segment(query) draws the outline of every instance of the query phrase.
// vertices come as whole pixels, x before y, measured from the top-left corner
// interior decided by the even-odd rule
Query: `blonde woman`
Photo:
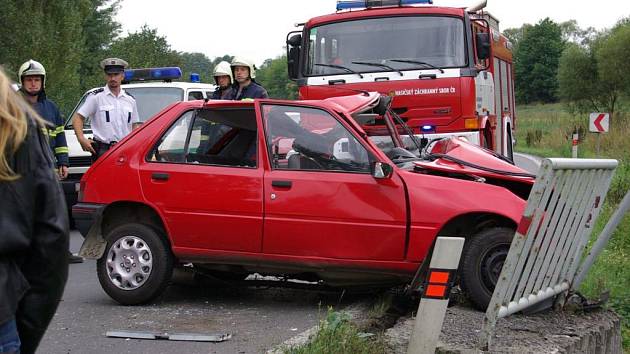
[[[55,312],[62,295],[68,272],[67,254],[68,244],[68,223],[64,198],[55,174],[55,167],[47,140],[42,133],[42,121],[14,91],[6,75],[0,69],[0,353],[34,353],[47,327]]]

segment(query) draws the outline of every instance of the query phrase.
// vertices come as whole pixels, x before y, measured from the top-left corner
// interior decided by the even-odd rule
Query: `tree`
[[[518,28],[509,28],[503,31],[503,35],[513,44],[513,49],[514,53],[517,53],[518,45],[523,38],[526,31],[533,26],[530,24],[525,24]]]
[[[256,80],[264,86],[271,98],[294,99],[297,97],[297,88],[295,83],[288,78],[287,65],[287,61],[286,54],[275,59],[267,59],[262,66],[257,72],[257,76]]]
[[[601,91],[596,59],[589,47],[588,49],[571,42],[564,51],[560,59],[558,72],[559,92],[560,98],[564,101],[571,112],[585,113],[591,111],[600,111],[600,107],[604,106],[604,98]]]
[[[213,83],[214,81],[212,75],[213,64],[211,60],[204,54],[200,53],[192,53],[184,52],[180,54],[182,62],[182,69],[184,78],[189,78],[191,73],[196,73],[200,75],[201,82],[208,82]]]
[[[581,46],[585,46],[593,40],[597,36],[597,32],[594,27],[589,27],[585,29],[580,28],[576,20],[568,20],[570,21],[563,22],[559,24],[562,32],[562,37],[565,42],[569,43],[573,43],[577,44]]]
[[[137,32],[129,33],[127,37],[115,40],[111,46],[108,56],[124,58],[133,68],[163,67],[170,66],[182,66],[183,60],[177,51],[172,50],[165,37],[159,36],[156,29],[152,29],[145,25]]]
[[[547,18],[523,32],[523,38],[519,41],[518,48],[515,58],[516,92],[517,101],[524,103],[537,102],[556,102],[558,85],[557,78],[558,62],[564,48],[564,43],[560,26]]]
[[[120,32],[120,24],[115,21],[115,16],[120,6],[120,0],[89,0],[89,5],[85,14],[82,29],[84,35],[83,52],[79,71],[80,77],[80,88],[84,91],[97,86],[103,85],[103,77],[100,62],[107,57],[107,51]]]
[[[588,42],[584,47],[573,44],[568,46],[561,57],[558,75],[560,96],[570,109],[582,113],[586,113],[591,111],[602,112],[608,112],[612,115],[618,110],[621,95],[625,93],[630,96],[630,65],[626,59],[630,54],[630,23],[622,20],[612,30],[601,33],[596,37]]]

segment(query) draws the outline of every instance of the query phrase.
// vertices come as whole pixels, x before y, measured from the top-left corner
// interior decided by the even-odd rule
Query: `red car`
[[[252,272],[309,280],[318,279],[332,286],[394,284],[410,282],[438,236],[463,236],[467,238],[460,271],[460,284],[479,308],[486,307],[534,179],[531,175],[485,150],[459,139],[432,141],[406,134],[404,122],[389,107],[390,99],[373,92],[349,96],[310,101],[257,100],[253,102],[215,101],[180,102],[170,105],[114,147],[88,170],[81,181],[79,201],[73,208],[73,215],[85,239],[82,255],[98,258],[97,273],[103,289],[120,304],[137,304],[151,301],[166,288],[174,267],[191,262],[197,270],[220,277],[242,279]]]

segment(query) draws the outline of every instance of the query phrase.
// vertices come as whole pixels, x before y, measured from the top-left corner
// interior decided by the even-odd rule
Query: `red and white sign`
[[[590,113],[589,122],[589,131],[591,132],[604,133],[609,131],[609,113]]]

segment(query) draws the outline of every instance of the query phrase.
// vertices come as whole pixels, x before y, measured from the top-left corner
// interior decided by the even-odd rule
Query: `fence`
[[[479,344],[483,347],[491,345],[492,336],[498,319],[531,307],[554,296],[565,293],[570,289],[578,269],[583,262],[583,253],[608,191],[613,173],[617,165],[617,160],[597,159],[573,159],[551,158],[543,161],[520,222],[486,313]],[[580,275],[588,270],[582,267]]]

